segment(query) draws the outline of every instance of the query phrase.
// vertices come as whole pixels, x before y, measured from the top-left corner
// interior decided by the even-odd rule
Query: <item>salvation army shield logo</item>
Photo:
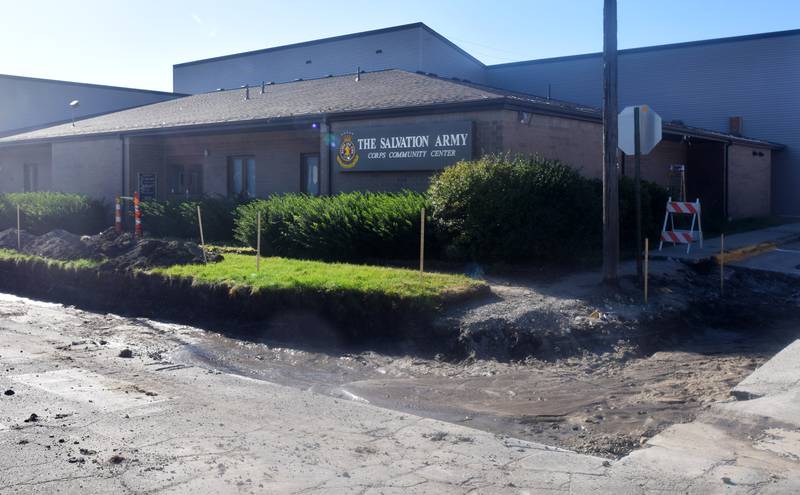
[[[352,133],[348,132],[341,135],[341,142],[338,149],[337,158],[337,162],[342,168],[349,169],[355,167],[359,159],[359,157]]]

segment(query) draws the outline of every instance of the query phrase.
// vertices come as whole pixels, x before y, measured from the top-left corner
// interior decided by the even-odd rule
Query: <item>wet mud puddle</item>
[[[205,332],[190,344],[180,346],[163,357],[171,362],[217,370],[446,421],[591,454],[613,457],[625,455],[671,424],[690,421],[713,402],[731,400],[730,389],[795,337],[800,322],[784,322],[772,329],[753,332],[704,329],[682,344],[640,357],[627,348],[602,355],[593,354],[552,362],[505,363],[479,360],[455,363],[407,355],[397,356],[373,352],[339,352],[290,349],[261,342],[249,342]]]

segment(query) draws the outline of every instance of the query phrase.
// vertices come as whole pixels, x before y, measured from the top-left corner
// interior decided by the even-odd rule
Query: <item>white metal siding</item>
[[[0,75],[0,135],[16,129],[22,129],[69,120],[71,116],[70,101],[78,99],[81,105],[75,110],[76,118],[104,113],[166,100],[175,97],[168,93],[154,92],[121,88],[99,86],[48,80]]]
[[[418,71],[421,27],[408,29],[298,47],[281,49],[177,66],[173,67],[173,87],[176,92],[194,94],[212,91],[218,88],[237,88],[245,84],[253,86],[260,85],[262,81],[287,82],[298,78],[309,79],[324,77],[329,74],[338,75],[356,72],[358,66],[367,71],[395,68]]]
[[[774,155],[774,209],[776,213],[800,215],[800,159],[800,33],[735,41],[620,53],[619,60],[619,94],[621,106],[648,103],[666,120],[678,119],[690,125],[728,132],[729,116],[743,116],[745,135],[786,144],[787,149]],[[526,64],[494,67],[488,69],[488,83],[494,86],[544,95],[550,83],[553,98],[600,106],[602,97],[601,60],[598,56]]]

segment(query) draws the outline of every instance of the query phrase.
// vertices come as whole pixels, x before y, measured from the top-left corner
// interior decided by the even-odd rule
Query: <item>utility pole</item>
[[[602,178],[603,184],[603,282],[610,285],[616,285],[618,281],[619,247],[619,215],[617,151],[618,143],[617,110],[618,105],[617,90],[617,7],[616,0],[604,0],[603,19],[604,36],[603,47],[603,148],[604,153]]]

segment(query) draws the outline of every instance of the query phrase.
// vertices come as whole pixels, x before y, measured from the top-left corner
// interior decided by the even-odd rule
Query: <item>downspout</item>
[[[120,196],[125,196],[125,176],[126,164],[125,139],[123,135],[120,135],[121,147],[121,191]]]
[[[330,139],[333,134],[331,129],[330,122],[326,116],[323,121],[327,134],[325,137],[325,145],[327,148],[327,154],[326,152],[327,159],[328,175],[327,173],[328,189],[328,195],[333,197],[332,180],[333,170],[331,152]]]
[[[730,218],[729,213],[729,149],[731,145],[730,141],[724,142],[723,169],[723,223],[727,222]]]

